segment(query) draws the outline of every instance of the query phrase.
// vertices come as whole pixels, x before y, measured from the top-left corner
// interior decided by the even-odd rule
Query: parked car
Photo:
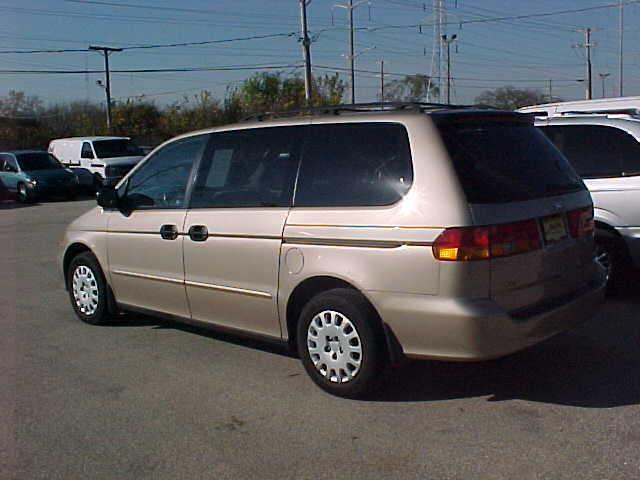
[[[640,267],[640,97],[624,97],[620,98],[573,102],[565,102],[527,107],[520,111],[536,113],[536,124],[564,154],[570,161],[589,189],[594,202],[596,231],[595,236],[598,257],[608,270],[613,284],[623,271],[631,266]]]
[[[145,156],[129,137],[76,137],[51,140],[48,151],[55,156],[65,165],[71,168],[82,168],[92,173],[94,177],[94,183],[96,187],[104,185],[114,185]]]
[[[329,107],[314,116],[271,117],[264,115],[243,123],[184,135],[161,145],[116,186],[98,192],[98,206],[73,222],[66,231],[60,261],[72,306],[81,321],[104,324],[118,311],[145,312],[284,342],[296,349],[308,374],[322,388],[336,395],[361,396],[377,386],[391,365],[406,357],[452,360],[480,360],[506,355],[534,344],[589,319],[603,302],[605,273],[593,256],[592,202],[587,189],[566,160],[533,124],[533,116],[507,112],[414,104]]]
[[[2,181],[1,177],[0,179],[0,202],[4,201],[11,200],[13,197],[7,188]]]
[[[51,155],[45,151],[31,150],[21,150],[23,151],[0,152],[0,177],[10,192],[16,196],[19,201],[28,202],[39,198],[58,195],[72,198],[78,193],[78,179],[74,173],[62,165]]]

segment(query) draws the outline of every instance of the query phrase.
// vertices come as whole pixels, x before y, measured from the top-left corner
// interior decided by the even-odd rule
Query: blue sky
[[[483,23],[463,23],[476,20],[584,8],[609,4],[616,0],[447,0],[448,33],[458,35],[457,50],[452,49],[454,86],[453,101],[470,102],[482,91],[508,84],[548,91],[548,79],[552,80],[553,94],[568,99],[584,98],[584,85],[575,80],[584,78],[584,51],[573,46],[583,41],[583,34],[575,30],[589,26],[593,29],[594,96],[601,96],[602,87],[598,72],[611,73],[606,82],[607,96],[617,93],[618,9],[614,8],[520,20],[490,21]],[[0,1],[0,50],[54,48],[83,48],[92,43],[122,46],[211,40],[299,31],[299,0],[148,0],[100,0],[94,3],[77,0],[24,0],[18,1]],[[388,72],[400,74],[430,73],[433,27],[385,28],[392,25],[432,24],[431,0],[373,0],[358,7],[355,16],[356,26],[363,29],[356,32],[357,69],[378,71],[381,58]],[[124,51],[111,56],[112,69],[191,67],[241,65],[292,65],[281,70],[287,73],[300,73],[301,52],[295,36],[203,46]],[[207,88],[218,96],[252,73],[246,70],[147,74],[113,74],[112,95],[116,100],[143,94],[162,105]],[[40,96],[48,103],[73,99],[103,101],[104,93],[96,83],[103,75],[0,75],[0,97],[13,89]],[[347,35],[345,10],[331,7],[346,0],[313,0],[308,8],[310,31],[318,36],[312,47],[312,58],[315,65],[344,68]],[[0,54],[0,70],[31,69],[102,69],[103,61],[98,53]],[[640,36],[640,6],[639,2],[625,6],[625,95],[640,95],[640,55],[635,48]],[[362,72],[356,78],[357,101],[374,100],[380,82],[376,74]],[[314,73],[325,73],[332,70],[318,70]]]

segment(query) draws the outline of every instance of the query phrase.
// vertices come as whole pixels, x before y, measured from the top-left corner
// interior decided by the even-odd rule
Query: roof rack
[[[338,115],[343,112],[396,111],[410,111],[423,112],[427,110],[444,109],[487,108],[492,108],[485,106],[460,105],[441,103],[417,102],[372,102],[368,103],[344,104],[313,107],[304,107],[299,109],[265,112],[251,115],[242,119],[242,121],[249,121],[253,120],[262,121],[268,118],[282,117],[304,115]]]

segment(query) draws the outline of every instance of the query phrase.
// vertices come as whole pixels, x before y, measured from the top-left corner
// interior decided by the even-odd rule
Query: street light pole
[[[106,100],[107,122],[107,130],[111,129],[112,118],[111,113],[111,94],[110,81],[109,58],[110,53],[115,52],[121,52],[122,48],[107,47],[101,46],[97,46],[93,45],[88,47],[91,50],[98,51],[102,53],[104,57],[105,61],[105,86]]]
[[[446,96],[446,102],[448,105],[451,101],[451,67],[450,48],[451,44],[457,39],[456,33],[450,36],[446,35],[442,35],[442,40],[446,46],[447,68]]]

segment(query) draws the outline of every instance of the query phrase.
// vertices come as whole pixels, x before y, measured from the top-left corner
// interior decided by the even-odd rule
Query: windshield
[[[440,125],[440,131],[469,203],[502,203],[528,200],[578,191],[585,188],[582,182],[566,159],[538,129],[530,124],[480,122],[476,123]]]
[[[22,170],[26,171],[45,170],[60,169],[64,167],[59,163],[57,159],[50,154],[45,152],[36,152],[34,153],[25,153],[16,155],[19,164]]]
[[[133,156],[141,156],[143,154],[139,147],[130,140],[128,139],[113,139],[111,140],[102,140],[94,141],[93,144],[94,149],[98,158],[107,158]]]

